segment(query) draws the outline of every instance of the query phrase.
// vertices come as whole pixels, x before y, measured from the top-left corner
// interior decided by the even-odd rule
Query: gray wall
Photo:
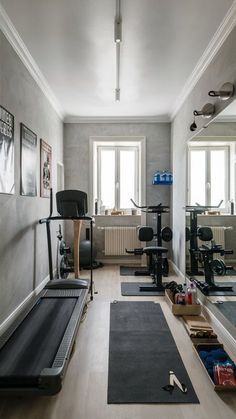
[[[173,255],[174,261],[181,271],[185,272],[185,212],[184,207],[186,203],[186,153],[187,147],[186,145],[192,134],[189,129],[189,127],[193,120],[193,110],[202,108],[205,103],[210,102],[215,103],[216,107],[216,114],[220,113],[222,109],[230,103],[230,101],[222,102],[216,99],[209,98],[208,93],[209,90],[218,90],[224,82],[230,82],[235,84],[236,78],[236,50],[235,46],[236,40],[236,27],[230,34],[188,97],[175,118],[172,124],[171,145],[172,162],[174,179],[172,200],[174,209],[172,222],[174,231],[173,250]],[[199,117],[197,120],[198,129],[195,134],[199,134],[199,130],[203,128],[203,126],[206,121]]]
[[[38,224],[39,219],[49,214],[49,199],[39,198],[39,150],[40,138],[42,138],[52,146],[53,173],[52,171],[53,188],[56,189],[56,163],[63,160],[63,124],[43,94],[0,30],[0,103],[15,116],[15,177],[16,187],[14,195],[0,194],[0,305],[0,323],[33,291],[48,274],[46,239],[45,227]],[[38,135],[38,197],[26,197],[20,196],[20,122],[24,123]]]
[[[72,124],[64,124],[64,153],[65,175],[65,188],[71,188],[80,189],[90,194],[89,185],[89,178],[90,174],[89,167],[89,136],[146,136],[146,199],[143,200],[148,204],[155,204],[161,202],[167,206],[170,202],[170,196],[171,186],[152,186],[152,178],[156,169],[164,170],[170,168],[170,124],[166,123],[136,124],[99,124]],[[169,215],[163,216],[163,224],[169,224]],[[154,222],[153,217],[149,217],[148,224],[153,226]],[[70,241],[72,232],[70,229],[69,237]]]

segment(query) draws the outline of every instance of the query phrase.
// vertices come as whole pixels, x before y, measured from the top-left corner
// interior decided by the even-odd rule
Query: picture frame
[[[37,135],[30,129],[25,125],[21,122],[20,129],[20,155],[21,163],[20,191],[21,195],[34,197],[37,196]]]
[[[44,198],[49,198],[50,196],[50,190],[52,186],[52,147],[46,142],[42,139],[40,139],[40,196]]]
[[[15,187],[14,164],[14,116],[6,109],[0,105],[0,193],[11,194],[15,194]]]

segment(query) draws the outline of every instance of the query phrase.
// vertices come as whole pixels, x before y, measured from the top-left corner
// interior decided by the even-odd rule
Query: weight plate
[[[214,274],[217,275],[222,276],[226,274],[226,266],[223,260],[219,259],[216,259],[211,262],[211,268]]]
[[[198,232],[197,234],[200,240],[203,241],[211,241],[213,239],[213,235],[212,230],[210,227],[200,227],[199,229],[198,227]]]
[[[162,228],[161,232],[161,236],[163,241],[167,242],[171,241],[173,236],[172,231],[170,227],[166,226],[167,227]]]

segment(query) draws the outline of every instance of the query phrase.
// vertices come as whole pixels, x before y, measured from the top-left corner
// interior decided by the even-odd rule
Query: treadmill
[[[56,196],[59,215],[53,217],[53,201],[52,190],[50,196],[50,216],[40,220],[40,224],[46,224],[49,262],[49,272],[50,280],[44,289],[29,302],[27,306],[0,338],[0,394],[31,395],[29,394],[54,395],[60,391],[83,313],[89,291],[91,301],[93,297],[93,281],[92,262],[90,273],[90,281],[79,279],[73,279],[53,280],[53,271],[50,223],[55,220],[85,220],[90,222],[91,256],[92,261],[93,218],[86,215],[87,211],[87,194],[81,191],[68,190],[58,192]]]

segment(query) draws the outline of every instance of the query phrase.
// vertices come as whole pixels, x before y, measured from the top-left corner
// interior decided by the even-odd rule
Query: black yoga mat
[[[218,291],[220,290],[214,291],[210,291],[206,293],[202,290],[203,294],[204,294],[208,296],[236,296],[236,282],[219,282],[215,281],[216,285],[223,286],[232,286],[232,291]]]
[[[135,271],[143,272],[145,276],[145,271],[146,273],[148,269],[147,267],[135,266],[120,266],[120,275],[123,276],[133,276],[135,275]]]
[[[226,270],[226,275],[231,276],[235,276],[236,274],[236,270],[234,269],[230,269]]]
[[[163,296],[165,295],[165,291],[140,291],[140,288],[138,287],[143,286],[152,285],[152,283],[150,282],[121,282],[121,295],[124,296]],[[165,285],[165,283],[162,284]]]
[[[108,379],[108,403],[199,403],[198,399],[196,395],[164,316],[160,305],[153,302],[122,302],[111,303],[110,318],[109,368]],[[173,370],[178,379],[187,386],[188,390],[186,394],[182,393],[177,386],[171,394],[161,388],[169,383],[169,370]]]
[[[215,305],[230,322],[232,324],[235,326],[236,326],[236,301],[226,301],[219,303],[215,303]]]

